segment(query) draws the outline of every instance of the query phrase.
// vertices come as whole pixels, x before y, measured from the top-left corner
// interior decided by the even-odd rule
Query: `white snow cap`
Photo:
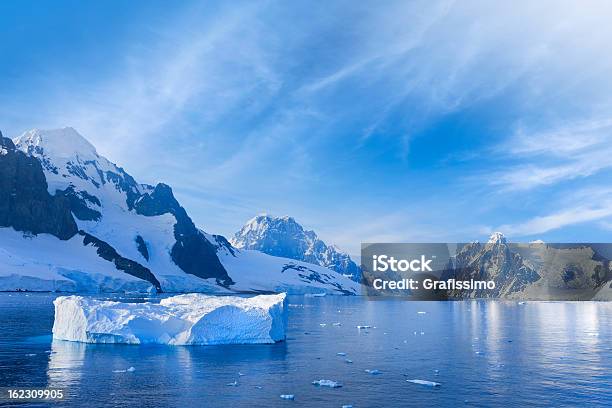
[[[503,233],[499,232],[494,232],[489,238],[488,243],[505,243],[507,242],[505,237]]]
[[[37,147],[42,148],[46,155],[57,158],[69,158],[77,156],[86,159],[94,159],[98,157],[95,147],[72,127],[63,127],[65,128],[47,130],[35,129],[26,132],[13,140],[16,146],[22,150],[27,150],[28,146]]]

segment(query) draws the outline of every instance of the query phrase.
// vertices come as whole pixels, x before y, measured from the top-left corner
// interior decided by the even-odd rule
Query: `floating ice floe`
[[[113,370],[113,373],[119,373],[134,372],[135,370],[136,369],[132,366],[127,369],[119,370]]]
[[[357,327],[357,329],[368,329],[372,327],[368,325],[359,325],[355,327]]]
[[[343,385],[338,382],[330,380],[322,379],[321,380],[317,380],[312,382],[312,384],[318,386],[334,388],[339,388]]]
[[[34,353],[28,353],[30,354],[26,354],[25,356],[30,357],[36,356],[36,354]]]
[[[55,319],[53,329],[54,339],[93,343],[159,344],[180,345],[244,344],[265,344],[285,340],[287,313],[285,305],[285,293],[276,295],[261,295],[249,298],[230,296],[215,296],[199,294],[188,294],[162,299],[159,304],[151,303],[127,303],[97,300],[89,297],[75,296],[59,297],[54,301],[55,309]]]
[[[342,405],[342,408],[353,408],[353,406],[351,405]]]
[[[336,323],[331,324],[334,326],[341,326],[341,323],[340,322],[336,322]]]
[[[426,312],[424,311],[418,311],[417,314],[426,314]]]
[[[416,379],[415,379],[406,380],[406,381],[414,384],[417,384],[432,387],[437,387],[441,386],[441,383],[426,380]]]
[[[238,382],[236,381],[234,381],[234,382],[226,384],[227,386],[231,386],[235,387],[238,386]]]
[[[340,356],[346,356],[346,353],[344,352],[338,352],[337,355]]]
[[[295,395],[291,394],[284,394],[280,395],[281,400],[282,399],[289,400],[293,400],[295,399]]]
[[[320,325],[319,323],[320,327],[325,327],[328,325],[325,323],[320,323]]]
[[[352,364],[353,362],[353,361],[349,359],[345,359],[345,362],[348,364]]]
[[[365,372],[372,375],[378,375],[383,373],[379,370],[375,369],[366,369]]]

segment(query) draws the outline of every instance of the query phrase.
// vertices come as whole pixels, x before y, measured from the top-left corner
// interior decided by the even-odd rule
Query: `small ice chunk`
[[[240,376],[244,376],[245,374],[241,372],[238,372],[239,377]]]
[[[426,314],[426,312],[424,311],[418,311],[417,314]]]
[[[520,301],[519,300],[518,305],[524,305],[527,303],[524,301]]]
[[[135,370],[136,369],[132,366],[127,369],[113,370],[113,373],[119,373],[134,372]]]
[[[261,389],[264,387],[257,385],[254,387],[257,389]]]
[[[319,325],[322,327],[326,327],[328,325],[325,323],[320,323]]]
[[[30,353],[25,355],[28,357],[32,357],[37,355],[34,353]]]
[[[365,372],[370,374],[373,375],[377,375],[382,374],[380,370],[376,369],[366,369]]]
[[[353,408],[353,406],[351,405],[342,405],[342,408]]]
[[[341,323],[339,322],[335,322],[337,323],[333,323],[332,325],[338,327],[336,326],[341,326]]]
[[[345,356],[348,355],[344,352],[338,352],[337,355],[340,356]]]
[[[344,361],[348,364],[352,364],[354,362],[352,360],[348,359],[347,359]]]
[[[293,400],[295,399],[295,395],[291,394],[281,394],[280,397],[282,399],[289,400]]]
[[[368,325],[359,325],[355,327],[357,327],[357,329],[368,329],[372,327]]]
[[[238,386],[238,382],[236,381],[234,381],[234,382],[226,384],[227,386],[231,386],[235,387]]]
[[[343,385],[338,382],[331,380],[323,379],[319,379],[321,380],[316,380],[312,382],[312,384],[318,386],[334,388],[339,388]]]
[[[426,380],[416,379],[412,379],[408,380],[405,380],[408,382],[421,385],[432,387],[437,387],[441,386],[441,383]]]

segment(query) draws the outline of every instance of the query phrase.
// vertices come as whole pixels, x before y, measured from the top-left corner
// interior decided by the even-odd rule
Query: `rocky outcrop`
[[[137,248],[141,255],[142,255],[148,262],[150,257],[148,249],[146,243],[141,235],[137,235],[135,239],[136,245],[137,243]]]
[[[3,137],[0,132],[0,226],[7,227],[12,227],[16,230],[35,234],[46,233],[51,234],[63,240],[67,240],[76,234],[78,230],[76,223],[71,213],[70,199],[62,195],[50,195],[47,190],[47,184],[41,163],[36,159],[17,150],[11,140]]]
[[[128,274],[147,281],[151,283],[158,292],[162,292],[160,283],[150,270],[142,265],[132,260],[126,258],[118,254],[116,250],[111,245],[83,231],[79,231],[79,233],[83,238],[83,245],[91,245],[97,248],[97,253],[101,258],[113,263],[117,269],[125,272]]]

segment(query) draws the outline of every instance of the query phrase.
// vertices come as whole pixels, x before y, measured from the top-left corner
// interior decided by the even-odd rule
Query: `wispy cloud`
[[[557,127],[540,132],[531,132],[521,129],[500,147],[497,153],[518,163],[507,165],[504,169],[490,173],[490,184],[500,186],[506,190],[526,190],[574,179],[585,178],[612,167],[612,119],[596,119],[563,124]]]
[[[566,209],[547,215],[534,217],[518,224],[509,224],[500,226],[496,229],[512,236],[530,236],[544,233],[564,227],[592,221],[598,221],[606,218],[612,216],[612,200],[610,202],[592,205],[585,205],[574,208]]]

